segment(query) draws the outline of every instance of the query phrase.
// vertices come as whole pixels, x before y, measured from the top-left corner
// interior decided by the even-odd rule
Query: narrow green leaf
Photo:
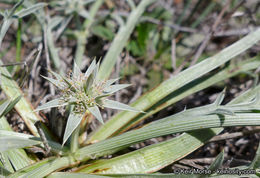
[[[11,149],[13,150],[9,150],[2,153],[5,154],[6,154],[8,158],[8,159],[13,167],[15,171],[16,171],[25,167],[28,166],[34,162],[27,156],[26,152],[22,149]]]
[[[11,110],[13,109],[15,105],[19,102],[22,97],[23,96],[19,96],[16,98],[8,104],[8,105],[5,109],[3,113],[0,114],[0,117],[4,116],[6,114]]]
[[[44,29],[44,35],[46,36],[48,48],[50,53],[50,55],[56,69],[57,70],[61,72],[59,73],[63,73],[63,71],[61,67],[60,66],[60,61],[62,60],[60,60],[58,48],[56,48],[53,35],[52,33],[52,29],[50,27],[48,23],[47,26],[48,27],[45,27],[46,23],[45,25],[41,27],[43,28],[48,28],[46,29],[48,30]],[[43,12],[44,14],[44,11]]]
[[[88,77],[93,71],[96,67],[96,59],[94,59],[91,64],[88,68],[86,72],[85,73],[85,77]]]
[[[256,150],[256,154],[253,161],[251,163],[249,167],[249,168],[254,169],[260,169],[260,143],[259,141],[257,152]]]
[[[113,31],[113,30],[108,27],[107,27],[104,25],[98,24],[91,27],[91,29],[92,34],[94,34],[94,35],[106,40],[111,41],[112,41],[115,35]]]
[[[0,112],[1,118],[4,114],[2,113],[4,113],[10,102],[11,101],[7,100],[5,102],[0,105]]]
[[[53,84],[58,88],[62,90],[63,89],[62,86],[62,82],[58,80],[51,78],[43,76],[42,77],[47,80]]]
[[[35,137],[31,135],[20,133],[14,132],[12,131],[0,130],[0,151],[6,151],[9,149],[21,148],[39,144],[43,143],[39,137]],[[53,149],[51,150],[60,154],[65,153],[67,150],[67,148],[62,148],[60,144],[56,142],[48,140],[48,142],[49,146]]]
[[[216,135],[217,131],[216,129],[206,130],[201,130],[195,131],[191,134],[187,133],[188,134],[181,134],[178,138],[174,138],[163,142],[145,147],[139,150],[134,151],[111,159],[105,160],[100,160],[99,162],[80,168],[78,172],[91,173],[95,173],[95,169],[100,174],[110,174],[145,173],[149,173],[154,172],[175,161],[180,159],[180,155],[186,155],[195,149],[199,147],[206,141],[212,137]],[[187,154],[187,150],[191,150],[188,152]]]
[[[106,93],[112,94],[118,91],[127,87],[131,86],[131,84],[119,84],[115,85],[112,85],[105,88],[104,91]]]
[[[65,143],[71,135],[76,128],[80,123],[83,117],[82,114],[78,114],[73,112],[71,112],[68,119],[66,126],[65,131],[63,138],[63,142],[62,145],[66,144]]]
[[[13,16],[15,12],[24,2],[24,0],[19,0],[21,1],[18,1],[10,11],[9,16],[9,18]]]
[[[5,159],[6,160],[2,160],[2,164],[4,162],[6,163],[3,164],[5,168],[12,172],[25,167],[33,163],[34,161],[31,160],[28,156],[26,152],[22,149],[14,149],[10,150],[3,152],[0,153],[1,154],[3,159]],[[2,117],[0,120],[0,130],[3,130],[12,131],[11,127],[10,127],[8,122],[7,122],[5,117]],[[0,164],[1,166],[1,155],[0,157]]]
[[[33,136],[25,134],[13,132],[2,130],[0,130],[0,151],[7,151],[10,149],[21,148],[30,146],[40,144],[41,142],[42,141],[35,140]]]
[[[76,62],[74,62],[73,69],[73,76],[80,76],[82,73]]]
[[[11,172],[1,166],[0,167],[0,176],[4,176],[5,177],[11,174]]]
[[[64,82],[72,89],[74,87],[72,85],[73,81],[68,78],[67,78],[63,76],[61,76]],[[75,90],[75,89],[74,88],[74,90]]]
[[[57,172],[53,173],[46,178],[110,178],[110,176],[93,175],[91,174],[77,173],[65,172]]]
[[[2,167],[12,173],[15,171],[13,167],[11,162],[9,161],[8,154],[5,152],[1,152],[0,157],[0,167]]]
[[[0,35],[0,48],[2,43],[2,42],[7,31],[12,23],[13,23],[14,19],[4,18],[3,22],[1,26]]]
[[[103,102],[103,106],[108,108],[122,110],[128,111],[139,112],[143,112],[130,106],[119,102],[113,100],[105,99]]]
[[[20,10],[20,11],[15,14],[17,16],[20,18],[22,18],[32,13],[33,13],[38,10],[42,8],[48,4],[44,3],[38,3],[36,4],[35,4],[28,8]]]
[[[90,107],[88,108],[89,112],[94,116],[103,124],[104,124],[101,114],[99,109],[96,105],[92,107]]]
[[[226,87],[218,96],[214,103],[217,105],[221,105],[221,104],[224,99],[226,91]]]
[[[61,99],[57,98],[57,99],[52,100],[36,108],[34,111],[38,111],[46,109],[48,109],[56,107],[65,106],[69,104],[67,103],[63,103],[62,104]]]
[[[90,89],[91,89],[92,85],[93,85],[94,79],[93,73],[91,73],[84,84],[83,88],[84,88],[85,93],[88,94]]]
[[[79,11],[79,15],[86,19],[90,19],[91,17],[89,13],[84,9],[83,9]]]
[[[54,16],[51,20],[50,18],[50,22],[48,24],[48,28],[51,30],[57,26],[62,22],[63,18],[59,16]]]
[[[63,79],[63,77],[59,74],[53,71],[49,70],[47,71],[50,72],[53,76],[54,74],[55,78],[59,81],[62,81]]]
[[[96,66],[93,71],[95,81],[96,80],[98,80],[97,77],[100,65],[100,61],[102,60],[99,60],[96,65]]]
[[[228,107],[232,110],[241,110],[246,108],[250,110],[250,109],[253,110],[258,110],[259,108],[260,100],[259,93],[260,95],[259,91],[256,96],[254,96],[256,97],[251,100],[253,101],[242,103],[231,105]]]
[[[63,167],[67,167],[65,166],[76,164],[77,162],[76,160],[69,156],[67,157],[50,157],[46,159],[39,161],[35,163],[34,164],[19,170],[9,176],[9,178],[18,178],[22,177],[31,178],[42,177],[46,176],[56,170]]]
[[[120,79],[121,78],[117,78],[115,79],[110,79],[106,81],[105,87],[108,87]]]
[[[210,165],[209,169],[212,171],[214,171],[218,169],[222,166],[224,159],[224,150],[222,150],[218,155],[211,165]]]

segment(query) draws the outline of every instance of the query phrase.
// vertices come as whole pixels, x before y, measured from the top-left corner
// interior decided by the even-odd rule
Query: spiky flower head
[[[56,79],[42,76],[55,85],[60,91],[60,97],[44,104],[38,107],[36,110],[41,110],[54,107],[70,105],[73,106],[73,113],[84,115],[85,112],[88,111],[96,117],[99,121],[103,123],[102,117],[99,108],[103,108],[105,107],[115,109],[126,110],[130,111],[141,112],[136,109],[122,103],[112,100],[107,99],[107,97],[113,94],[117,91],[129,86],[129,84],[113,84],[119,79],[114,79],[102,81],[98,80],[97,77],[99,66],[99,62],[98,65],[94,59],[93,61],[85,73],[82,73],[78,66],[74,62],[74,67],[73,71],[66,77],[62,76],[52,71],[50,71]]]

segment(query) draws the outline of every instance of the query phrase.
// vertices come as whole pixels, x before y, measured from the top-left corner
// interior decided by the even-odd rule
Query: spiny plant
[[[122,24],[101,64],[100,71],[97,62],[93,61],[86,72],[82,73],[76,65],[70,75],[66,77],[53,71],[49,71],[54,77],[43,77],[55,85],[60,92],[59,97],[34,109],[8,71],[4,67],[0,67],[0,73],[1,87],[4,93],[9,97],[12,104],[8,102],[0,106],[0,175],[11,177],[105,177],[149,177],[162,176],[156,172],[194,151],[222,132],[224,127],[237,126],[260,126],[259,106],[260,100],[259,95],[260,86],[257,82],[255,86],[226,104],[222,105],[225,91],[220,94],[214,103],[207,105],[185,110],[150,123],[143,127],[131,130],[136,124],[161,110],[194,93],[239,74],[257,69],[260,65],[259,55],[238,63],[229,63],[231,59],[246,51],[260,40],[260,29],[256,30],[214,55],[181,72],[177,75],[162,82],[159,86],[144,94],[129,106],[106,98],[113,93],[128,86],[124,84],[118,85],[112,85],[117,79],[107,80],[118,58],[137,22],[146,7],[154,2],[153,0],[143,0],[136,6],[133,1],[128,1],[132,10],[126,22]],[[36,111],[54,107],[66,107],[70,110],[62,145],[55,139],[44,123],[38,124],[41,119]],[[106,122],[102,124],[79,143],[79,139],[87,130],[81,131],[79,127],[83,117],[88,116],[88,112],[95,116],[99,121],[103,122],[99,109],[104,107],[125,110],[113,116]],[[86,19],[85,23],[77,32],[77,48],[76,61],[80,65],[85,48],[86,38],[96,13],[103,1],[96,0],[90,8],[90,19]],[[49,24],[45,22],[43,10],[38,10],[36,15],[47,38],[47,46],[52,57],[54,66],[59,70],[59,61],[52,36],[53,27],[61,22],[56,18]],[[33,135],[14,132],[3,116],[13,105]],[[126,150],[129,146],[150,139],[175,133],[183,133],[173,138],[133,151]],[[223,150],[209,168],[210,175],[194,175],[194,177],[218,176],[213,171],[221,167],[224,159]],[[259,170],[260,148],[259,146],[256,155],[251,164],[232,168],[241,171],[245,169]],[[48,150],[53,154],[45,154],[42,160],[36,154],[24,151],[32,148],[37,151]],[[33,3],[25,0],[25,5],[28,9]],[[173,176],[188,177],[182,175],[171,174],[165,176]],[[253,172],[249,176],[256,177],[259,173]],[[74,9],[68,13],[74,14]],[[119,155],[115,154],[122,150]],[[144,173],[155,173],[150,175]],[[138,112],[128,112],[129,110]]]
[[[100,112],[99,107],[103,109],[106,108],[117,109],[129,111],[140,112],[140,110],[134,108],[119,102],[112,100],[107,99],[108,96],[110,96],[116,92],[131,85],[128,84],[113,84],[119,79],[104,80],[104,81],[97,79],[99,64],[100,63],[96,64],[96,60],[93,61],[85,73],[83,74],[75,62],[73,72],[69,73],[68,77],[65,77],[52,71],[50,71],[55,77],[56,79],[45,77],[43,77],[56,86],[60,91],[60,97],[56,99],[50,101],[38,107],[35,111],[56,107],[67,106],[69,105],[71,108],[71,113],[68,119],[63,140],[63,145],[76,128],[78,127],[81,121],[85,114],[89,111],[93,115],[103,124],[103,120]],[[70,127],[72,123],[73,127]]]

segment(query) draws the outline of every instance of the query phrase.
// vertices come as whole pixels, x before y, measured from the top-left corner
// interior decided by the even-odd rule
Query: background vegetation
[[[259,162],[260,100],[259,96],[260,46],[260,3],[256,0],[223,0],[219,1],[187,0],[164,0],[160,1],[150,0],[64,0],[45,1],[23,0],[1,0],[0,61],[1,86],[0,125],[0,175],[14,177],[35,177],[88,176],[99,177],[152,176],[171,175],[180,168],[188,169],[192,168],[214,170],[227,168],[241,170],[258,170],[260,166]],[[145,112],[120,111],[109,109],[100,109],[105,124],[101,124],[89,109],[81,119],[69,122],[70,109],[65,107],[52,108],[50,103],[46,109],[36,113],[35,109],[62,95],[53,84],[41,76],[58,79],[58,75],[69,77],[76,74],[75,62],[84,73],[95,58],[101,64],[96,79],[103,81],[117,79],[110,84],[133,84],[117,92],[109,98]],[[252,173],[250,177],[256,177],[258,173]],[[68,140],[65,144],[64,132]],[[64,131],[69,127],[70,134]],[[212,172],[211,176],[220,177]],[[229,176],[237,177],[237,173]],[[188,176],[180,173],[181,177]]]

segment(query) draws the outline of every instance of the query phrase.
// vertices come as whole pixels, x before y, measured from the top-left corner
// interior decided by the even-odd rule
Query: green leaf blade
[[[36,145],[41,143],[41,141],[38,141],[33,139],[34,137],[30,135],[19,133],[12,132],[10,131],[0,130],[0,151],[7,151],[11,149],[21,148],[31,146]]]
[[[118,84],[116,85],[112,85],[105,88],[104,91],[106,94],[112,94],[127,87],[131,86],[131,84]]]
[[[65,131],[63,138],[63,142],[62,145],[66,144],[65,143],[71,135],[73,132],[77,127],[80,123],[83,117],[81,114],[76,114],[78,113],[71,112],[68,119],[66,126]]]
[[[246,50],[252,46],[258,41],[260,40],[260,29],[258,29],[243,38],[224,49],[217,54],[204,60],[201,62],[185,70],[174,77],[167,80],[162,83],[156,88],[149,92],[143,95],[136,101],[131,105],[141,110],[147,110],[161,100],[162,100],[173,92],[188,84],[223,64],[232,59],[232,58]],[[137,117],[139,113],[131,113],[121,112],[109,120],[104,126],[100,126],[99,130],[98,130],[91,136],[90,141],[97,140],[101,140],[106,138],[110,136],[115,133],[118,129],[123,127],[127,124],[133,119]]]
[[[103,102],[103,106],[107,108],[122,110],[136,112],[143,112],[139,110],[127,105],[113,100],[105,99]]]
[[[16,98],[8,104],[8,105],[5,109],[3,113],[0,114],[0,117],[4,116],[6,114],[11,110],[13,109],[15,105],[19,102],[22,97],[23,96],[19,96]]]
[[[89,107],[88,109],[90,113],[94,115],[102,124],[104,124],[100,111],[98,107],[96,106],[92,106],[94,107]]]
[[[62,104],[61,99],[57,98],[59,99],[55,99],[48,102],[36,108],[34,111],[38,111],[52,108],[56,107],[65,106],[69,104],[65,102],[63,103]]]
[[[85,77],[89,77],[89,75],[93,72],[96,67],[96,59],[94,59],[91,63],[86,72],[85,73]]]
[[[25,9],[23,9],[16,13],[15,15],[19,17],[17,18],[22,18],[32,13],[33,13],[47,5],[46,3],[39,3],[32,5],[32,6]]]

